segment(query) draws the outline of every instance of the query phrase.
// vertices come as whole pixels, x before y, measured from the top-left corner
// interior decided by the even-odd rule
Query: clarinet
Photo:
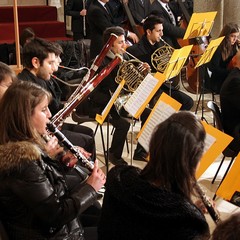
[[[212,204],[207,197],[206,194],[198,183],[196,181],[195,188],[195,189],[199,195],[208,212],[215,223],[216,224],[217,224],[221,221],[220,216],[216,210],[214,208]]]
[[[57,137],[58,140],[74,155],[88,170],[92,171],[94,167],[94,163],[88,159],[74,146],[73,145],[66,137],[63,133],[58,130],[58,129],[53,123],[49,122],[48,124],[47,122],[47,127],[50,132]]]

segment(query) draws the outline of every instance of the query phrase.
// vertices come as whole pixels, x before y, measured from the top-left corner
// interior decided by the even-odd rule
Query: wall
[[[194,11],[196,12],[200,12],[217,11],[217,15],[215,20],[211,34],[214,38],[218,37],[219,34],[221,30],[226,23],[233,22],[240,24],[239,11],[240,13],[240,1],[236,0],[194,0]]]

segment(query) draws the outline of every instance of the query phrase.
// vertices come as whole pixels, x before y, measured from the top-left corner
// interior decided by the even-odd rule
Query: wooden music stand
[[[165,69],[163,74],[165,77],[165,81],[168,81],[170,84],[170,90],[169,94],[171,97],[171,84],[172,82],[168,80],[178,75],[179,74],[187,59],[190,53],[193,46],[194,45],[190,45],[188,46],[183,47],[180,49],[175,49]]]
[[[150,74],[147,75],[141,83],[136,90],[128,100],[126,104],[123,106],[126,111],[132,116],[132,125],[131,132],[132,130],[131,139],[131,151],[130,149],[131,155],[131,166],[133,160],[132,156],[133,150],[133,124],[134,118],[138,119],[154,95],[163,83],[165,79],[164,75],[158,72],[153,76]]]
[[[183,39],[194,39],[200,38],[204,36],[209,36],[210,33],[214,23],[214,20],[216,16],[217,12],[215,11],[213,12],[197,13],[193,13],[191,18],[184,36]],[[196,93],[198,97],[199,93],[199,67],[197,70],[197,89]],[[204,119],[203,114],[203,105],[202,108],[202,120]],[[198,108],[198,104],[195,112],[196,113]],[[199,102],[198,98],[197,96],[198,103],[200,103]]]
[[[195,69],[211,61],[213,55],[220,44],[224,38],[225,37],[220,37],[216,39],[211,41],[207,48],[199,60],[195,67]],[[201,119],[206,121],[207,122],[203,115],[204,96],[205,85],[205,79],[203,78],[201,86],[201,91],[198,100],[195,112],[196,115],[199,105],[201,98],[202,100],[202,114]]]
[[[107,105],[106,105],[101,114],[96,114],[95,120],[101,125],[103,124],[106,118],[107,118],[107,146],[106,157],[105,155],[105,151],[104,154],[106,162],[106,172],[108,173],[109,154],[109,120],[108,115],[113,105],[121,91],[125,83],[125,80],[122,80],[119,84],[117,88],[113,94]]]

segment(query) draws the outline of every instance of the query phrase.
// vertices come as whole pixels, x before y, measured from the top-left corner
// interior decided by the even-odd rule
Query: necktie
[[[166,5],[166,9],[170,18],[173,25],[176,25],[176,22],[173,14],[171,10],[168,5],[167,3]]]

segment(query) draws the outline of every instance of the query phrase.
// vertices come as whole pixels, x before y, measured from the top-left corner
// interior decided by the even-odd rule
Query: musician
[[[6,64],[2,62],[0,62],[0,101],[8,87],[12,84],[12,82],[16,80],[16,76],[13,70]]]
[[[180,46],[177,41],[178,38],[183,38],[185,34],[186,30],[178,26],[180,17],[182,15],[176,2],[167,0],[154,0],[152,4],[152,14],[154,14],[162,18],[163,20],[163,39],[174,48],[180,48]]]
[[[119,115],[114,105],[110,111],[110,122],[115,128],[113,135],[111,146],[109,150],[109,161],[115,165],[126,164],[128,163],[122,158],[122,154],[125,142],[130,125],[129,121],[125,118]],[[113,93],[119,85],[115,81],[119,67],[116,67],[97,87],[90,96],[90,110],[89,114],[91,117],[95,117],[96,113],[100,114],[107,104],[111,98],[110,90]],[[108,42],[107,41],[112,33],[119,37],[114,41],[113,45],[104,60],[99,69],[100,70],[110,63],[115,56],[115,54],[121,54],[125,60],[129,60],[128,56],[124,52],[125,40],[124,33],[124,29],[120,27],[110,27],[105,30],[103,36],[104,42]],[[133,159],[147,161],[143,158],[146,157],[146,153],[143,148],[140,147],[139,143],[136,150],[141,153],[140,159]],[[142,126],[146,119],[151,111],[146,109],[141,117]]]
[[[38,85],[31,82],[21,81],[17,81],[8,88],[0,103],[0,107],[1,113],[0,118],[1,122],[0,129],[0,155],[1,159],[0,168],[1,183],[0,184],[0,202],[1,220],[7,232],[9,239],[79,239],[84,240],[84,232],[78,218],[80,214],[93,204],[97,199],[97,191],[102,187],[105,182],[105,175],[97,166],[96,162],[92,173],[87,179],[82,175],[82,181],[75,182],[74,188],[70,188],[68,177],[64,174],[66,166],[60,160],[65,159],[73,160],[76,158],[68,153],[59,155],[55,159],[46,153],[46,148],[58,151],[60,147],[53,137],[46,145],[41,136],[47,134],[46,126],[51,116],[48,106],[51,97],[49,92]]]
[[[157,16],[153,15],[149,15],[151,16],[147,17],[143,25],[144,33],[145,33],[137,44],[135,44],[127,48],[127,51],[142,61],[147,62],[151,67],[152,72],[156,71],[152,65],[151,58],[152,54],[158,49],[165,44],[160,40],[163,36],[163,20]],[[193,105],[193,101],[191,97],[184,93],[172,87],[171,88],[171,96],[182,104],[181,110],[190,110]],[[151,102],[152,107],[159,97],[162,92],[169,94],[170,88],[169,84],[164,83],[155,95]]]
[[[73,40],[76,41],[86,38],[89,34],[89,29],[87,21],[87,16],[86,18],[87,12],[87,5],[89,1],[83,0],[67,0],[67,5],[66,3],[65,9],[66,15],[71,16],[71,29],[73,33]]]
[[[128,0],[128,6],[131,12],[133,18],[136,24],[138,24],[142,25],[144,21],[145,18],[149,15],[152,10],[150,0]]]
[[[93,60],[100,52],[103,46],[103,38],[102,40],[103,33],[106,28],[111,27],[116,25],[116,23],[114,20],[111,10],[108,5],[108,0],[93,0],[89,7],[88,11],[88,15],[87,15],[91,33],[90,36],[91,41],[90,48],[90,58]],[[132,39],[133,42],[137,42],[138,38],[135,33],[129,31],[125,31],[125,36],[131,39]]]
[[[234,137],[234,140],[230,143],[229,147],[235,151],[239,151],[240,149],[240,108],[239,104],[240,88],[240,51],[238,51],[233,60],[233,65],[235,66],[228,75],[226,79],[224,80],[220,93],[220,101],[221,107],[222,117],[224,132]]]
[[[225,37],[215,52],[209,64],[208,65],[209,70],[213,73],[211,73],[210,81],[206,83],[208,88],[208,85],[212,91],[218,94],[220,91],[222,85],[230,71],[231,70],[227,68],[231,60],[236,53],[238,49],[238,45],[239,43],[238,39],[239,35],[240,32],[239,27],[236,23],[227,23],[223,28],[221,32],[219,37],[225,36]]]
[[[49,106],[51,111],[54,115],[64,107],[60,100],[61,98],[61,91],[57,83],[51,76],[56,68],[55,62],[57,57],[60,55],[60,51],[55,44],[39,38],[36,38],[24,46],[23,51],[23,62],[24,68],[22,72],[18,76],[19,80],[29,81],[33,82],[41,86],[47,90],[52,94],[53,98]],[[94,135],[93,130],[87,127],[68,123],[64,123],[62,126],[62,131],[70,140],[74,145],[81,146],[87,151],[91,153],[93,161],[95,160],[96,156],[96,151],[95,146]]]
[[[195,115],[186,111],[174,113],[174,114],[156,127],[150,142],[150,159],[143,170],[133,166],[116,166],[109,171],[102,208],[102,213],[98,229],[99,240],[105,239],[140,239],[144,240],[171,239],[182,239],[186,240],[195,239],[209,239],[209,227],[203,214],[193,202],[191,197],[194,193],[195,173],[203,152],[204,148],[205,131],[201,121],[197,119]],[[179,143],[173,147],[174,142]]]

